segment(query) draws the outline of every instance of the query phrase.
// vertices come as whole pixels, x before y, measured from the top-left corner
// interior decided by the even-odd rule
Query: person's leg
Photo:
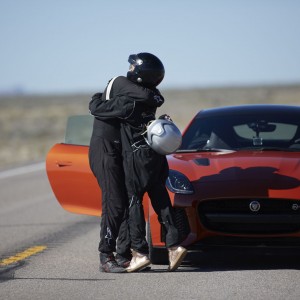
[[[91,141],[89,156],[90,162],[90,166],[97,179],[102,192],[102,211],[100,227],[100,240],[98,249],[100,253],[100,262],[102,270],[106,272],[124,271],[123,268],[118,268],[114,258],[113,253],[116,249],[116,241],[126,208],[127,198],[124,181],[125,183],[121,153],[114,143],[103,139],[99,138]]]
[[[148,194],[151,200],[152,207],[158,216],[158,220],[164,227],[166,233],[165,240],[166,247],[169,248],[180,243],[178,230],[175,223],[174,218],[174,214],[170,199],[168,193],[164,184],[160,182],[158,182],[148,190]]]
[[[129,228],[131,240],[131,248],[136,251],[143,254],[147,254],[149,253],[149,249],[148,244],[146,240],[146,226],[143,206],[142,202],[142,198],[138,198],[137,196],[133,195],[130,200],[129,209]]]
[[[158,219],[164,228],[166,233],[165,239],[165,243],[169,253],[169,266],[168,270],[172,271],[176,270],[183,260],[187,253],[187,250],[180,245],[179,233],[175,221],[174,212],[168,192],[165,185],[169,170],[166,158],[163,156],[158,156],[156,161],[157,171],[157,176],[153,177],[153,180],[149,183],[150,185],[147,191],[151,200],[152,206],[158,216]]]
[[[148,256],[149,250],[148,244],[146,240],[146,228],[145,219],[142,201],[144,193],[145,179],[144,175],[141,168],[137,163],[140,155],[140,151],[133,152],[129,151],[125,152],[124,159],[124,167],[127,192],[129,200],[129,229],[131,241],[132,255],[132,259],[128,268],[127,267],[127,272],[133,272],[141,270],[145,268],[151,264]]]
[[[120,228],[117,240],[116,255],[115,257],[117,262],[119,266],[126,268],[128,267],[132,258],[132,255],[130,249],[131,242],[130,237],[129,231],[128,216],[128,211],[126,211],[126,213],[124,217],[124,219],[120,227]]]
[[[129,201],[129,227],[131,242],[131,248],[135,251],[145,254],[149,254],[149,249],[148,244],[146,240],[146,226],[143,205],[142,201],[145,190],[147,183],[148,174],[145,171],[143,164],[147,163],[147,157],[145,154],[144,150],[141,149],[137,151],[126,151],[124,157],[124,166],[125,178],[127,193]]]
[[[180,246],[180,243],[178,230],[174,221],[174,217],[173,208],[170,201],[168,193],[164,185],[158,183],[154,186],[148,192],[153,207],[158,216],[159,221],[164,227],[166,232],[165,241],[166,246],[168,250],[169,258],[169,266],[168,270],[173,271],[177,269],[186,255],[187,251],[184,247]]]

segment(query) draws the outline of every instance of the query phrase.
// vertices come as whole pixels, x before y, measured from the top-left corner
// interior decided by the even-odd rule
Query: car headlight
[[[191,183],[187,177],[183,174],[177,171],[173,170],[169,170],[169,177],[167,178],[166,185],[169,190],[174,193],[181,194],[193,194],[194,192],[194,190]]]

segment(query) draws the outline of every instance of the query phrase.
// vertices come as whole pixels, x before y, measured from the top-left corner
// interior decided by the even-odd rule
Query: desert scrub
[[[56,143],[64,142],[65,129],[68,116],[79,114],[88,114],[88,103],[93,92],[85,94],[64,95],[0,96],[0,169],[8,168],[14,166],[35,162],[43,161],[50,148]],[[182,130],[186,127],[191,119],[199,110],[211,107],[245,104],[267,103],[278,104],[287,104],[300,105],[300,84],[282,85],[237,87],[203,88],[161,90],[165,100],[164,105],[158,109],[157,115],[165,113],[169,114],[177,125]]]

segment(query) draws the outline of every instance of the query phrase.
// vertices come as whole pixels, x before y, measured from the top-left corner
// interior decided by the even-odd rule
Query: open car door
[[[52,147],[48,153],[46,159],[46,170],[49,181],[56,198],[62,207],[68,211],[75,213],[99,216],[101,215],[101,192],[96,179],[90,169],[89,164],[88,155],[90,139],[93,125],[93,117],[89,115],[70,116],[67,123],[65,139],[64,143],[57,144]]]

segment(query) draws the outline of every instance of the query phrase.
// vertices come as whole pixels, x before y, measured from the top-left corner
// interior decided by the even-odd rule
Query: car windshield
[[[300,151],[300,119],[298,114],[292,115],[269,114],[253,115],[248,114],[232,115],[224,115],[205,117],[201,117],[201,112],[198,117],[194,119],[192,123],[184,134],[182,144],[179,151],[207,151],[230,150],[256,150],[267,151],[271,150],[278,151]]]

